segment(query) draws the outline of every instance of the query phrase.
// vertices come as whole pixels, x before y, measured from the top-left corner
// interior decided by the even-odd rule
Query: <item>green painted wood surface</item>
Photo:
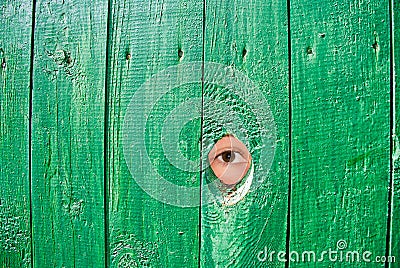
[[[290,8],[292,54],[292,109],[293,113],[292,128],[292,179],[290,227],[290,250],[299,252],[333,250],[343,247],[347,250],[372,251],[372,257],[385,255],[386,244],[390,147],[389,18],[387,1],[356,2],[350,1],[302,1],[292,0]],[[291,263],[295,267],[318,267],[329,264],[333,267],[370,267],[371,264],[363,262],[357,263],[332,262],[325,256],[325,263]]]
[[[112,1],[111,5],[109,54],[108,107],[107,181],[109,192],[108,202],[110,267],[196,267],[198,260],[199,207],[183,208],[161,203],[144,192],[134,180],[144,177],[161,192],[169,190],[160,187],[154,175],[130,174],[123,150],[122,128],[125,114],[129,103],[144,82],[148,81],[153,76],[168,67],[194,61],[201,61],[202,51],[202,1],[168,0],[163,1],[153,0],[149,1]],[[145,173],[150,168],[171,182],[188,187],[196,187],[199,183],[199,173],[184,172],[170,163],[167,159],[161,143],[164,120],[176,107],[187,99],[201,98],[201,83],[174,88],[157,100],[151,89],[141,103],[145,103],[151,112],[146,123],[146,143],[140,148],[141,152],[134,152],[141,155],[140,164],[145,162],[143,151],[147,153],[151,164],[142,167]],[[199,155],[200,122],[193,121],[181,133],[182,149],[182,153],[191,156],[194,161]],[[154,84],[154,89],[164,85],[162,80]],[[128,136],[136,137],[138,133],[132,132]],[[171,73],[172,78],[180,73]],[[154,102],[154,106],[146,103]],[[180,72],[188,71],[183,68]],[[179,116],[176,121],[181,122]]]
[[[104,206],[104,160],[103,156],[104,140],[105,74],[107,15],[107,1],[36,1],[36,15],[34,51],[32,111],[32,179],[33,263],[34,267],[102,267],[105,261]]]
[[[288,110],[288,61],[287,14],[286,1],[277,0],[271,1],[221,1],[207,0],[205,15],[205,62],[217,62],[237,69],[253,81],[259,91],[268,101],[275,120],[277,130],[275,159],[269,173],[263,169],[258,157],[262,149],[256,146],[267,146],[261,143],[259,134],[251,132],[270,131],[265,124],[254,128],[254,115],[255,111],[250,103],[246,103],[236,95],[225,88],[206,83],[204,88],[205,106],[211,101],[215,102],[228,109],[206,110],[203,129],[204,134],[219,138],[226,133],[212,126],[213,119],[226,112],[225,118],[244,117],[238,125],[234,126],[230,133],[239,136],[241,131],[245,129],[249,138],[248,148],[254,159],[255,173],[254,180],[264,180],[263,184],[256,191],[251,191],[238,203],[232,206],[228,206],[215,202],[201,208],[201,267],[283,267],[284,263],[275,262],[271,265],[268,260],[260,261],[257,257],[260,251],[271,250],[285,250],[287,207],[288,173],[288,129],[289,123]],[[208,175],[203,172],[203,184],[208,183],[204,180]]]
[[[31,250],[29,176],[29,84],[31,41],[32,5],[30,1],[20,0],[16,1],[3,1],[0,6],[0,96],[0,229],[0,267],[30,267]]]
[[[400,149],[398,137],[400,130],[400,113],[399,115],[400,107],[400,44],[399,46],[400,38],[400,1],[394,0],[396,1],[392,1],[392,17],[393,15],[392,24],[392,43],[393,47],[392,50],[394,62],[393,70],[394,92],[394,132],[393,130],[394,137],[393,144],[394,148],[393,153],[393,190],[392,209],[391,232],[391,239],[389,255],[396,257],[396,263],[392,263],[390,267],[396,267],[396,266],[400,260],[400,191],[400,161],[399,163]]]
[[[290,1],[290,17],[286,1],[198,0],[104,1],[36,1],[32,102],[32,170],[29,170],[29,98],[32,16],[32,2],[9,0],[0,5],[0,63],[5,59],[5,67],[0,68],[0,267],[147,267],[283,267],[276,254],[272,262],[258,260],[260,251],[312,251],[336,250],[338,240],[344,240],[349,250],[370,250],[374,256],[389,254],[400,259],[400,205],[397,138],[393,157],[394,177],[392,203],[388,204],[390,144],[390,53],[389,3],[385,1],[366,2]],[[228,118],[244,111],[244,120],[238,129],[251,130],[252,111],[224,89],[206,82],[186,84],[182,76],[193,71],[185,64],[203,61],[231,66],[249,77],[268,100],[277,128],[276,151],[271,169],[254,175],[267,180],[260,188],[247,194],[241,202],[229,207],[217,203],[187,208],[165,204],[150,196],[134,181],[140,176],[128,170],[129,162],[124,154],[123,122],[132,99],[144,83],[170,66],[180,66],[165,77],[169,82],[183,84],[157,98],[156,90],[169,84],[159,79],[145,97],[134,101],[147,103],[151,112],[145,121],[146,138],[139,154],[146,152],[152,169],[172,183],[200,191],[189,198],[201,200],[200,183],[206,188],[207,172],[185,171],[172,162],[180,161],[184,167],[207,156],[207,149],[200,154],[201,144],[210,136],[217,138],[224,134],[209,119],[225,112],[217,109],[210,112],[206,106],[214,100],[230,109],[224,116]],[[204,121],[195,116],[188,121],[182,105],[192,103],[195,113],[203,98]],[[399,2],[393,0],[393,46],[399,38]],[[351,264],[326,261],[322,263],[291,263],[285,266],[346,267]],[[169,125],[164,121],[174,115],[176,141],[162,131]],[[259,151],[256,140],[249,144],[257,168],[263,164],[258,161]],[[148,174],[144,176],[161,193],[170,191]],[[387,251],[388,205],[392,208],[390,247]],[[178,147],[184,158],[164,150],[165,144]],[[398,64],[400,49],[394,46],[394,59]],[[398,116],[394,116],[394,134],[398,133]],[[370,267],[362,262],[350,266]],[[394,95],[396,111],[400,102]],[[33,176],[30,190],[29,173]]]

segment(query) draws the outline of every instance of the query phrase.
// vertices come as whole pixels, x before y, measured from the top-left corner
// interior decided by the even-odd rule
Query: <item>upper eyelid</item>
[[[230,151],[237,152],[241,154],[243,156],[245,152],[244,150],[238,147],[234,146],[227,146],[216,150],[215,153],[216,157],[220,155],[225,152]]]

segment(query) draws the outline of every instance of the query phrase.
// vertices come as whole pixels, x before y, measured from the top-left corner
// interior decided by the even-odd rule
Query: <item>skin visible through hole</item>
[[[227,135],[220,139],[214,146],[208,155],[208,159],[210,163],[212,169],[214,173],[224,184],[229,185],[234,185],[240,182],[247,173],[250,167],[251,163],[251,156],[246,146],[238,139],[231,135]]]

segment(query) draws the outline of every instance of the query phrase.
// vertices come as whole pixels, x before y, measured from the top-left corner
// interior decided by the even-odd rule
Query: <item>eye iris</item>
[[[224,162],[231,162],[233,161],[235,157],[233,153],[230,151],[225,151],[227,152],[223,152],[221,155]]]

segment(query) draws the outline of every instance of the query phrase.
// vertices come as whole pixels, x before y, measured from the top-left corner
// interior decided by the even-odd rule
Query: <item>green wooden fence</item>
[[[360,1],[239,0],[134,0],[126,1],[48,0],[2,0],[0,6],[0,267],[339,267],[400,267],[400,208],[399,141],[396,134],[400,127],[397,113],[400,103],[395,67],[400,65],[400,50],[395,46],[400,38],[400,1]],[[252,134],[247,144],[254,160],[254,180],[262,181],[234,205],[226,205],[205,195],[209,185],[210,169],[191,169],[193,163],[203,164],[209,144],[227,131],[238,136],[243,132]],[[242,74],[245,81],[254,83],[258,97],[247,103],[240,98],[251,100],[255,90],[229,91],[229,81],[240,84]],[[264,158],[263,133],[272,131],[272,124],[275,128],[272,142],[273,158]],[[144,132],[126,132],[127,124]],[[257,105],[260,96],[268,101],[268,105]],[[165,188],[165,180],[178,188]],[[210,80],[225,83],[225,87],[213,84]],[[264,110],[272,118],[262,118]],[[143,113],[145,117],[129,121]]]

